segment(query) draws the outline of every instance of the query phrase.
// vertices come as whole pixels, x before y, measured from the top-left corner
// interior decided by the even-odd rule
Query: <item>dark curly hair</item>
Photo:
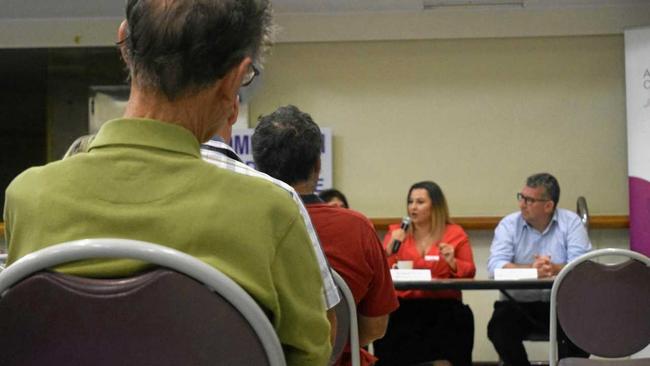
[[[322,141],[321,131],[310,115],[301,111],[293,105],[289,105],[279,108],[274,112],[266,116],[261,116],[252,138],[253,155],[256,165],[259,170],[285,182],[291,185],[298,182],[307,180],[317,163],[320,156]]]

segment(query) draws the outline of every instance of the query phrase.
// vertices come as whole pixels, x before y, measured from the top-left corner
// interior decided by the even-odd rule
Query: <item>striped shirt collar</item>
[[[224,142],[224,140],[220,136],[216,135],[212,137],[212,139],[202,144],[201,148],[212,151],[220,153],[230,158],[243,163],[242,160],[232,148],[231,146]]]

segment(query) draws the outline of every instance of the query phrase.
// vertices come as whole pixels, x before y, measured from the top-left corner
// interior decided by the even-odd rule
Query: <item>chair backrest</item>
[[[557,360],[557,326],[558,322],[569,339],[579,347],[593,355],[612,358],[628,356],[641,350],[650,343],[650,259],[639,253],[621,249],[603,249],[588,253],[568,264],[558,275],[554,283],[551,296],[550,339],[550,361],[553,366]],[[604,256],[621,256],[627,258],[624,262],[613,264],[596,263],[593,259]]]
[[[3,346],[0,356],[0,365],[33,365],[54,364],[79,365],[285,365],[282,348],[269,320],[252,298],[233,281],[214,268],[195,258],[172,249],[149,243],[119,239],[90,239],[56,245],[25,256],[9,266],[0,275],[0,336]],[[97,279],[83,278],[45,271],[56,265],[89,258],[127,258],[145,261],[156,265],[152,271],[120,279]]]
[[[332,270],[332,274],[334,281],[338,288],[341,295],[341,301],[335,306],[335,310],[337,318],[337,325],[336,336],[332,354],[330,361],[330,365],[335,363],[340,357],[346,345],[349,342],[351,354],[351,362],[352,366],[360,366],[360,357],[357,314],[356,309],[356,304],[352,293],[345,281],[336,271]]]
[[[576,207],[576,212],[580,218],[581,221],[584,227],[588,230],[589,228],[590,218],[586,198],[582,196],[581,196],[577,198]]]

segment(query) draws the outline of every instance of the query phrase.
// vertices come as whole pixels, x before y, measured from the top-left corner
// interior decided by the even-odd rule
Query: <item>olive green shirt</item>
[[[298,209],[286,192],[266,181],[217,168],[201,159],[198,141],[187,129],[171,124],[147,119],[119,119],[106,122],[91,144],[89,152],[25,171],[7,187],[4,216],[10,263],[31,252],[60,242],[88,238],[127,238],[162,244],[190,254],[219,269],[243,287],[269,315],[281,342],[289,365],[325,365],[330,355],[329,327],[322,295],[322,282],[315,256]],[[67,273],[100,277],[111,277],[127,275],[144,269],[147,264],[128,260],[96,260],[73,263],[60,268]]]

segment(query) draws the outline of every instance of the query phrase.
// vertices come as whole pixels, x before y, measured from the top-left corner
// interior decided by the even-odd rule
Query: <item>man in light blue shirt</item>
[[[509,215],[502,219],[495,231],[488,263],[489,276],[493,276],[496,268],[536,268],[539,278],[554,276],[570,261],[591,250],[591,245],[586,230],[577,214],[564,209],[557,208],[560,194],[560,188],[556,178],[546,172],[530,176],[521,192],[517,194],[520,211]],[[532,332],[549,331],[549,290],[523,290],[509,292],[516,301],[497,301],[494,306],[494,312],[488,326],[488,336],[505,365],[530,365],[522,342],[526,335]],[[588,356],[574,345],[560,332],[560,358],[567,357]]]

